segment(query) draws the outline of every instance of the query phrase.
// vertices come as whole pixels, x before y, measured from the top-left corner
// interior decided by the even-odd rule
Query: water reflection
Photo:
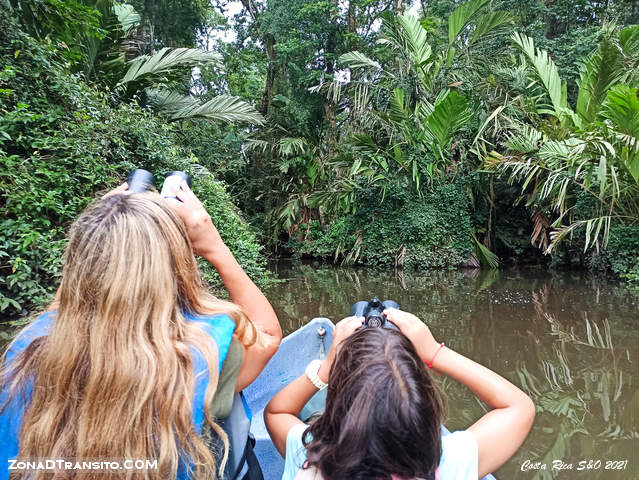
[[[620,479],[639,478],[639,378],[637,372],[639,349],[638,295],[619,286],[573,273],[551,273],[540,271],[440,271],[419,275],[307,265],[278,264],[273,267],[285,281],[270,288],[267,295],[273,304],[287,333],[317,316],[326,316],[336,321],[347,315],[352,303],[375,296],[392,299],[427,322],[437,339],[486,365],[522,387],[534,399],[538,413],[532,433],[514,458],[498,472],[500,479],[521,479],[542,480],[555,478]],[[444,377],[442,385],[448,399],[448,426],[455,429],[469,427],[486,409],[466,388]],[[526,461],[546,463],[547,470],[522,471],[521,466]],[[624,470],[606,470],[606,461],[627,460]],[[552,471],[554,459],[572,465],[572,470]],[[581,461],[586,469],[577,472]]]

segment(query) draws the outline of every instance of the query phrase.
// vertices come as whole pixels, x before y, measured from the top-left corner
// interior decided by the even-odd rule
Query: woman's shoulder
[[[220,365],[220,369],[229,350],[235,329],[235,324],[231,318],[226,314],[222,313],[210,314],[193,313],[185,312],[184,315],[187,320],[198,325],[200,329],[213,338],[217,346]]]
[[[441,480],[455,479],[456,480],[476,480],[478,477],[478,450],[476,438],[472,432],[468,431],[457,431],[442,436],[442,453],[439,471]]]
[[[37,317],[19,332],[7,350],[6,359],[7,363],[10,361],[16,356],[26,349],[34,340],[40,337],[47,336],[51,330],[51,326],[55,318],[55,311],[46,311]]]

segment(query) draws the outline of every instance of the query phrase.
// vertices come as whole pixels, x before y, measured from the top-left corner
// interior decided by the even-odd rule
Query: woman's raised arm
[[[182,182],[179,189],[174,190],[175,195],[181,202],[171,202],[184,221],[195,252],[211,263],[217,270],[233,302],[242,307],[259,332],[259,340],[253,345],[246,348],[236,385],[236,391],[240,391],[254,381],[277,350],[282,338],[281,327],[272,306],[261,291],[246,274],[220,236],[212,221],[210,216],[194,193],[189,188],[186,182]]]

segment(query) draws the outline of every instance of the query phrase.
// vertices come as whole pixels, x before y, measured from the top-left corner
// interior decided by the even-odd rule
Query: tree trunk
[[[267,69],[265,89],[264,91],[260,113],[265,116],[267,115],[274,93],[274,89],[276,72],[276,57],[275,40],[270,34],[265,38],[265,42],[267,57]]]
[[[329,125],[329,129],[327,133],[328,157],[332,158],[337,148],[337,134],[336,125],[335,106],[331,98],[325,96],[324,101],[324,115]],[[325,52],[326,66],[326,74],[332,77],[335,72],[335,65],[336,63],[335,56],[337,52],[337,33],[335,29],[331,29],[326,44]],[[338,12],[338,0],[333,0],[335,11]],[[332,22],[335,26],[338,22],[338,18],[334,18]]]
[[[400,15],[403,13],[404,8],[403,4],[403,0],[397,0],[396,3],[396,13]]]
[[[348,13],[348,31],[352,34],[356,32],[356,15],[354,1],[352,0],[349,2]]]

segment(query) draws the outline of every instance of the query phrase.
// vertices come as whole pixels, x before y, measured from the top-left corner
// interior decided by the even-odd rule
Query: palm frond
[[[455,91],[451,91],[441,100],[436,103],[432,113],[428,118],[428,127],[437,140],[438,143],[441,148],[448,148],[454,135],[470,121],[472,114],[465,97]]]
[[[430,43],[428,43],[427,32],[415,16],[408,14],[403,14],[396,17],[387,17],[383,22],[384,32],[378,43],[386,45],[396,51],[407,59],[405,70],[415,72],[423,84],[427,89],[430,84],[433,77],[437,72],[439,68],[439,62],[435,61]]]
[[[339,62],[344,65],[350,68],[372,68],[376,70],[380,70],[381,68],[380,64],[359,51],[353,51],[341,55],[339,58]]]
[[[576,230],[585,226],[586,234],[584,247],[584,251],[595,245],[599,248],[601,242],[601,247],[605,248],[608,241],[612,217],[608,215],[605,216],[597,217],[584,220],[575,221],[567,225],[560,226],[552,231],[550,235],[551,241],[545,253],[550,254],[563,239],[570,235]]]
[[[273,144],[267,141],[259,139],[253,138],[247,138],[244,142],[244,148],[249,151],[260,151],[263,153],[265,153],[273,148]]]
[[[173,91],[156,88],[147,88],[144,92],[146,96],[146,101],[148,105],[157,111],[165,113],[177,111],[186,108],[190,108],[201,105],[200,103],[196,98]]]
[[[410,117],[410,113],[408,103],[409,98],[405,95],[405,91],[400,88],[395,88],[392,95],[391,100],[389,115],[392,121],[400,123]]]
[[[587,57],[581,68],[580,74],[579,89],[577,104],[577,113],[588,122],[593,122],[606,96],[606,92],[623,78],[626,72],[622,56],[620,51],[610,38],[604,38],[597,49]]]
[[[410,57],[415,65],[422,66],[426,64],[432,55],[432,49],[428,42],[427,33],[419,21],[417,17],[409,14],[404,14],[397,17],[397,21],[400,26],[405,45]]]
[[[536,48],[533,39],[522,34],[516,32],[511,37],[513,41],[521,50],[535,69],[536,74],[541,81],[545,89],[551,100],[555,115],[561,119],[565,118],[566,114],[573,113],[568,109],[567,98],[567,90],[566,83],[560,78],[556,64],[550,57],[547,51]]]
[[[185,48],[163,48],[154,55],[143,55],[134,59],[125,75],[119,83],[124,84],[137,81],[145,77],[160,75],[171,71],[178,67],[191,67],[201,64],[213,64],[217,65],[221,64],[221,57],[218,53],[204,51],[199,49]]]
[[[301,155],[306,153],[306,149],[308,145],[305,138],[297,137],[282,137],[279,142],[279,151],[280,155],[293,155],[297,154]]]
[[[505,145],[509,151],[519,154],[527,154],[538,150],[540,143],[543,138],[543,134],[532,126],[525,124],[517,127],[515,132],[508,135]]]
[[[481,265],[486,266],[492,269],[496,269],[499,268],[500,261],[498,256],[487,247],[477,240],[474,234],[472,237],[473,249],[473,254],[477,259]]]
[[[489,0],[472,0],[457,7],[450,16],[448,20],[448,34],[449,46],[452,46],[455,41],[460,34],[468,25],[476,13],[488,4]]]
[[[125,35],[129,35],[132,31],[140,25],[141,21],[141,16],[132,5],[124,3],[123,4],[115,3],[113,6],[113,10],[120,24],[120,26]]]
[[[147,89],[146,91],[149,103],[161,113],[167,116],[170,121],[191,118],[202,118],[232,122],[244,122],[258,124],[263,124],[264,118],[257,112],[253,106],[237,97],[222,95],[216,97],[202,104],[195,98],[164,90],[156,89]]]
[[[639,25],[633,25],[622,29],[619,35],[619,43],[622,50],[625,56],[636,59],[639,57]]]
[[[469,43],[473,45],[490,36],[502,32],[505,27],[514,23],[514,17],[510,12],[502,11],[496,11],[483,14],[476,19],[475,28],[470,39]]]
[[[639,184],[639,107],[638,88],[631,88],[626,85],[618,85],[608,90],[607,97],[601,115],[614,126],[614,129],[620,137],[624,146],[622,156],[626,167],[633,177]]]

